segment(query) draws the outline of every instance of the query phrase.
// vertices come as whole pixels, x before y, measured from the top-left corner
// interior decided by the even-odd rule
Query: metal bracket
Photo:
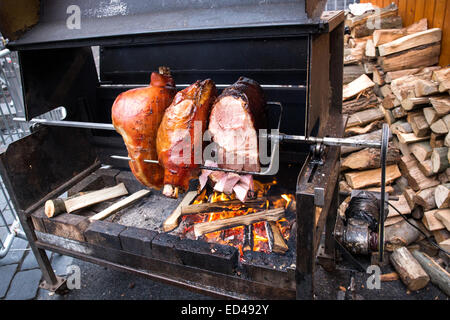
[[[40,282],[39,287],[46,290],[60,294],[64,294],[68,292],[69,290],[67,287],[67,282],[66,278],[60,277],[56,275],[55,275],[57,280],[56,284],[50,284],[43,280]]]

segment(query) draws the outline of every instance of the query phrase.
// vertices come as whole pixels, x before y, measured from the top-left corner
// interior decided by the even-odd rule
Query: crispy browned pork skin
[[[167,108],[159,128],[157,138],[157,150],[159,162],[164,168],[164,183],[163,194],[169,197],[177,197],[179,190],[184,191],[188,189],[190,179],[197,174],[197,169],[200,164],[195,158],[194,133],[194,128],[201,128],[196,134],[201,136],[198,137],[201,145],[203,133],[206,129],[211,107],[217,94],[215,85],[212,80],[208,79],[201,82],[199,80],[187,88],[177,93],[171,105]]]
[[[174,82],[166,69],[162,69],[163,74],[151,73],[151,84],[147,87],[134,89],[121,93],[116,99],[112,107],[112,122],[117,132],[122,136],[128,151],[129,156],[132,160],[129,163],[132,172],[139,181],[146,186],[160,189],[163,183],[164,169],[158,164],[145,163],[143,159],[157,159],[156,144],[157,132],[165,110],[171,103],[176,92]]]
[[[239,171],[259,171],[260,167],[258,147],[258,130],[267,128],[266,107],[266,103],[262,89],[256,81],[245,77],[240,77],[237,82],[225,89],[221,95],[217,98],[212,108],[208,128],[214,142],[217,143],[217,159],[219,167],[231,169]],[[216,184],[215,189],[217,189],[230,192],[230,186],[233,185],[233,190],[243,202],[246,198],[247,191],[253,189],[253,182],[251,177],[243,176],[239,179],[231,174],[227,174],[227,177],[222,177]]]

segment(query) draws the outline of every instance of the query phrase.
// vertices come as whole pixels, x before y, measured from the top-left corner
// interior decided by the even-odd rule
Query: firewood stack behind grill
[[[387,159],[387,192],[398,195],[398,201],[390,201],[401,213],[414,220],[416,225],[444,249],[450,251],[450,170],[449,166],[450,156],[450,67],[442,67],[438,65],[442,35],[442,30],[438,28],[428,29],[426,18],[404,28],[394,4],[370,15],[354,16],[348,14],[346,24],[351,30],[344,38],[345,51],[344,66],[343,113],[350,114],[345,135],[366,138],[379,138],[382,122],[388,123],[393,134]],[[341,147],[341,172],[340,191],[347,193],[354,189],[380,191],[380,154],[378,149]],[[404,236],[409,226],[391,206],[386,224],[386,249],[391,252],[406,245],[410,250],[419,249],[434,258],[440,253],[418,232],[413,232],[413,239]],[[367,21],[374,18],[379,19],[381,28],[367,29]],[[347,203],[348,199],[341,205],[341,215]],[[395,255],[392,264],[397,264]]]

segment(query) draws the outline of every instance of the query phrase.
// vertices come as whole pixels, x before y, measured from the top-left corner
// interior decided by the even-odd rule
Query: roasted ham
[[[266,109],[266,104],[262,89],[256,81],[244,77],[240,77],[237,82],[225,89],[215,102],[211,111],[209,125],[208,129],[211,134],[213,142],[217,143],[218,161],[219,167],[243,171],[259,171],[260,167],[258,149],[258,130],[267,127]]]
[[[266,104],[262,89],[257,82],[248,78],[242,77],[231,86],[225,89],[221,95],[217,98],[212,108],[208,128],[212,138],[216,145],[217,166],[238,171],[260,171],[258,143],[258,129],[267,128]],[[201,188],[205,186],[208,175],[216,191],[230,193],[234,191],[238,199],[244,202],[247,198],[248,191],[253,189],[253,180],[251,175],[237,175],[233,173],[222,174],[218,177],[214,177],[212,172],[205,170],[201,174],[200,184]],[[207,160],[204,165],[214,166]]]
[[[179,190],[187,190],[189,186],[189,180],[198,173],[196,170],[201,163],[202,144],[203,140],[203,134],[206,129],[208,119],[211,107],[216,97],[216,87],[212,80],[208,79],[201,82],[199,80],[187,88],[177,93],[171,105],[167,108],[159,128],[157,138],[157,150],[159,163],[164,167],[164,183],[163,194],[169,197],[177,197]],[[200,158],[195,156],[195,150],[200,151]],[[193,132],[197,130],[195,138]],[[200,145],[195,146],[196,143]]]
[[[112,107],[112,121],[116,130],[122,137],[125,143],[130,159],[129,164],[132,172],[139,181],[146,186],[158,189],[162,187],[164,172],[162,167],[157,164],[145,163],[143,159],[157,159],[156,144],[157,132],[165,110],[171,103],[176,92],[174,82],[166,69],[162,68],[161,72],[166,74],[151,73],[151,82],[148,87],[133,89],[122,93],[117,97]]]

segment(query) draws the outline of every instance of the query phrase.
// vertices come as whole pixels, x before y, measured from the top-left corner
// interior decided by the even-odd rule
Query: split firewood
[[[400,16],[395,15],[395,16],[384,17],[376,20],[380,23],[380,28],[383,29],[396,29],[394,28],[400,29],[402,26],[402,20]],[[351,29],[351,36],[354,38],[358,38],[367,36],[373,34],[375,28],[369,24],[363,24],[356,26]]]
[[[408,215],[411,214],[411,207],[406,199],[406,198],[403,194],[398,196],[398,200],[389,200],[388,213],[388,217],[394,217],[399,215],[399,213],[391,206],[394,206],[400,213],[404,215]]]
[[[448,184],[438,185],[440,186],[436,187],[435,194],[434,193],[436,204],[439,209],[448,208],[450,207],[450,183],[446,183]]]
[[[430,132],[430,127],[427,122],[423,114],[422,110],[417,110],[419,111],[409,112],[407,115],[407,122],[410,123],[412,129],[414,133],[417,137],[420,137],[429,136]]]
[[[380,120],[384,118],[384,113],[378,108],[371,108],[373,109],[369,109],[362,111],[357,112],[351,115],[350,116],[347,123],[347,128],[350,127],[364,125],[370,123],[374,121]]]
[[[414,202],[414,198],[416,193],[409,187],[407,187],[403,192],[403,196],[408,204],[409,208],[412,210],[416,207],[416,203]]]
[[[379,86],[383,86],[385,83],[385,79],[384,81],[385,75],[382,69],[382,68],[377,65],[375,67],[373,71],[373,82]]]
[[[437,214],[441,217],[449,217],[450,213],[450,209],[436,209],[424,212],[424,215],[422,221],[427,230],[430,231],[440,230],[446,228],[444,224],[436,217],[436,213]]]
[[[447,240],[450,239],[450,233],[447,229],[444,229],[440,230],[436,230],[432,232],[433,235],[435,239],[436,243],[438,243],[438,244]]]
[[[437,43],[441,41],[442,35],[442,30],[438,28],[428,29],[428,30],[411,34],[400,38],[388,43],[378,46],[379,54],[381,57],[405,51],[409,49],[415,48],[421,46]]]
[[[378,100],[376,96],[373,92],[374,91],[369,91],[367,95],[362,95],[355,99],[344,101],[342,107],[342,113],[352,114],[356,112],[372,108],[377,106]]]
[[[379,108],[383,113],[384,115],[384,119],[386,123],[390,126],[395,122],[397,121],[393,115],[392,111],[383,107],[383,105],[380,105]]]
[[[422,69],[418,68],[413,68],[411,69],[404,69],[396,71],[391,71],[386,73],[385,79],[386,83],[391,83],[393,80],[407,76],[416,74]]]
[[[387,56],[382,56],[378,57],[378,63],[382,68],[384,72],[401,70],[402,69],[407,69],[415,67],[425,67],[434,65],[438,63],[441,49],[440,43],[434,43],[430,45],[421,46],[417,47],[401,52],[394,53]]]
[[[427,107],[423,109],[423,113],[426,120],[429,125],[430,125],[437,121],[439,118],[437,115],[436,111],[431,107]]]
[[[373,34],[373,41],[375,46],[377,46],[394,41],[395,40],[403,37],[407,35],[427,30],[427,19],[423,18],[417,22],[405,28],[399,29],[385,29],[375,30]]]
[[[361,15],[355,16],[347,16],[345,23],[345,25],[351,28],[361,25],[371,23],[379,19],[391,16],[398,16],[398,6],[392,3],[388,6],[384,8],[380,8],[377,12],[367,12]]]
[[[404,220],[403,217],[399,216],[393,216],[391,217],[387,217],[384,223],[385,228],[386,227],[391,226],[400,222]]]
[[[377,56],[376,53],[376,49],[372,39],[368,39],[366,43],[365,52],[365,56],[371,58],[375,58]]]
[[[390,130],[395,134],[400,133],[413,133],[411,125],[406,121],[404,120],[398,120],[390,126]]]
[[[266,202],[267,198],[263,197],[264,198],[250,199],[244,203],[237,199],[228,201],[220,201],[212,203],[207,203],[184,205],[181,208],[181,215],[187,215],[203,213],[211,212],[224,211],[232,211],[237,210],[240,208],[262,208]]]
[[[194,201],[194,200],[197,196],[197,192],[195,191],[189,191],[185,196],[178,206],[164,222],[163,224],[163,228],[164,232],[168,232],[178,227],[181,216],[181,211],[182,207],[189,204]]]
[[[353,169],[354,170],[363,170],[376,168],[380,168],[380,149],[374,148],[367,148],[351,154],[347,157],[341,160],[341,170]],[[387,164],[393,164],[397,163],[401,159],[400,152],[397,148],[391,147],[388,150],[387,159],[386,157]]]
[[[210,222],[198,223],[194,225],[194,233],[196,237],[198,237],[204,234],[225,229],[232,228],[243,225],[247,225],[262,221],[276,221],[280,219],[284,216],[285,210],[282,208],[277,208],[275,209],[267,210],[255,213],[251,213],[246,215],[237,216],[230,218],[212,221]]]
[[[400,277],[403,282],[409,290],[414,291],[419,290],[425,287],[429,283],[430,279],[419,263],[409,251],[406,247],[402,247],[395,250],[390,256],[390,260]]]
[[[127,197],[117,202],[105,209],[99,212],[93,216],[88,219],[91,221],[97,220],[101,220],[105,219],[116,212],[130,205],[136,201],[142,198],[150,193],[150,190],[146,190],[144,189],[138,191]]]
[[[435,217],[444,225],[446,229],[450,231],[450,210],[446,209],[447,210],[437,210],[434,214]],[[449,184],[446,184],[444,187],[448,190],[444,191],[443,190],[443,195],[439,194],[437,202],[439,203],[440,207],[445,208],[447,205],[447,209],[449,206],[449,197],[448,192]]]
[[[63,212],[70,213],[83,208],[108,200],[128,194],[128,192],[124,184],[121,183],[116,186],[99,190],[89,192],[85,194],[79,196],[75,196],[67,199],[55,199],[46,201],[45,206],[45,211],[46,215],[50,218],[55,216]]]
[[[449,273],[439,265],[439,264],[426,254],[420,251],[414,251],[412,254],[414,257],[426,272],[431,280],[431,282],[437,286],[448,296],[450,296],[450,273]]]
[[[392,94],[391,86],[388,84],[386,84],[382,86],[381,85],[380,90],[382,97],[385,97],[389,95],[390,94]]]
[[[375,169],[364,171],[353,172],[345,173],[345,178],[350,187],[354,189],[358,189],[373,186],[380,186],[381,182],[381,168],[379,169]],[[396,164],[390,165],[386,167],[386,184],[392,183],[393,181],[401,176],[398,166]]]
[[[355,47],[351,48],[345,48],[344,51],[344,65],[359,64],[360,64],[363,59],[364,56],[366,43],[365,42],[358,43]]]
[[[343,75],[343,83],[344,85],[349,83],[356,79],[365,73],[364,67],[360,64],[353,64],[351,65],[346,65],[344,66]]]
[[[438,116],[438,117],[442,117],[450,113],[450,98],[447,94],[447,96],[431,97],[429,99],[429,100],[436,112]]]
[[[427,97],[418,97],[420,98],[414,97],[409,97],[411,98],[406,98],[401,101],[401,105],[406,111],[410,111],[415,109],[422,108],[426,106],[430,103],[430,99]]]
[[[448,252],[450,252],[450,239],[448,239],[444,241],[439,243],[439,246]]]
[[[367,75],[363,74],[358,78],[343,87],[343,101],[345,101],[356,96],[362,92],[375,86],[375,84]]]
[[[433,72],[433,80],[439,83],[439,91],[442,92],[449,91],[450,89],[450,67],[447,67]]]
[[[434,194],[436,187],[432,187],[432,188],[425,189],[420,191],[415,195],[414,200],[415,203],[423,207],[425,211],[428,211],[433,209],[436,208],[436,203]]]
[[[420,137],[416,136],[413,131],[413,133],[397,133],[398,140],[402,143],[407,144],[415,143],[416,142],[425,141],[430,139],[430,136],[426,136]]]
[[[392,109],[401,105],[401,103],[393,93],[390,93],[383,98],[382,105],[385,109]]]
[[[415,226],[417,226],[417,222],[412,219],[408,219],[408,222],[404,220],[400,222],[385,228],[385,246],[387,251],[393,251],[398,248],[406,246],[414,242],[419,238],[420,232],[415,228],[408,223],[409,222]]]
[[[446,136],[444,140],[444,144],[445,146],[450,147],[450,131]]]
[[[450,178],[447,174],[447,170],[449,169],[450,169],[449,167],[446,171],[442,172],[438,174],[438,178],[441,184],[444,184],[450,182]]]
[[[442,118],[442,119],[445,124],[447,128],[447,133],[450,129],[449,130],[450,126],[450,114],[448,114],[443,117]]]
[[[409,148],[419,162],[425,161],[426,160],[430,158],[433,150],[430,145],[431,144],[427,141],[422,141],[424,142],[418,142],[410,144],[409,143]]]
[[[426,177],[419,168],[417,164],[417,161],[414,156],[411,155],[407,156],[403,156],[400,161],[399,164],[400,169],[404,177],[406,177],[411,188],[416,191],[433,187],[439,185],[439,181],[434,177]]]
[[[430,146],[433,148],[437,148],[444,147],[445,145],[445,135],[438,135],[433,132],[432,132],[430,136]]]
[[[420,97],[427,96],[435,94],[439,92],[438,85],[436,82],[429,80],[424,80],[420,79],[415,82],[415,93],[416,97]]]
[[[363,134],[371,132],[376,130],[381,129],[383,122],[381,121],[375,121],[363,126],[356,126],[348,128],[345,129],[345,136],[351,136]]]
[[[439,135],[447,134],[448,132],[448,130],[447,125],[446,125],[444,120],[443,119],[439,119],[430,126],[430,129],[435,133]]]
[[[277,222],[270,221],[269,224],[272,232],[273,238],[273,246],[272,251],[278,253],[285,253],[288,249],[288,247],[283,237],[279,228],[276,223]]]
[[[431,157],[432,165],[432,169],[433,173],[439,173],[444,171],[449,167],[448,154],[449,149],[446,147],[439,147],[433,149]]]
[[[431,159],[427,159],[427,160],[420,161],[419,160],[417,164],[419,168],[423,173],[426,177],[430,177],[434,175],[435,174],[432,169],[432,163]]]
[[[398,119],[403,118],[407,116],[407,112],[400,106],[393,109],[392,110],[392,114],[395,119]]]

